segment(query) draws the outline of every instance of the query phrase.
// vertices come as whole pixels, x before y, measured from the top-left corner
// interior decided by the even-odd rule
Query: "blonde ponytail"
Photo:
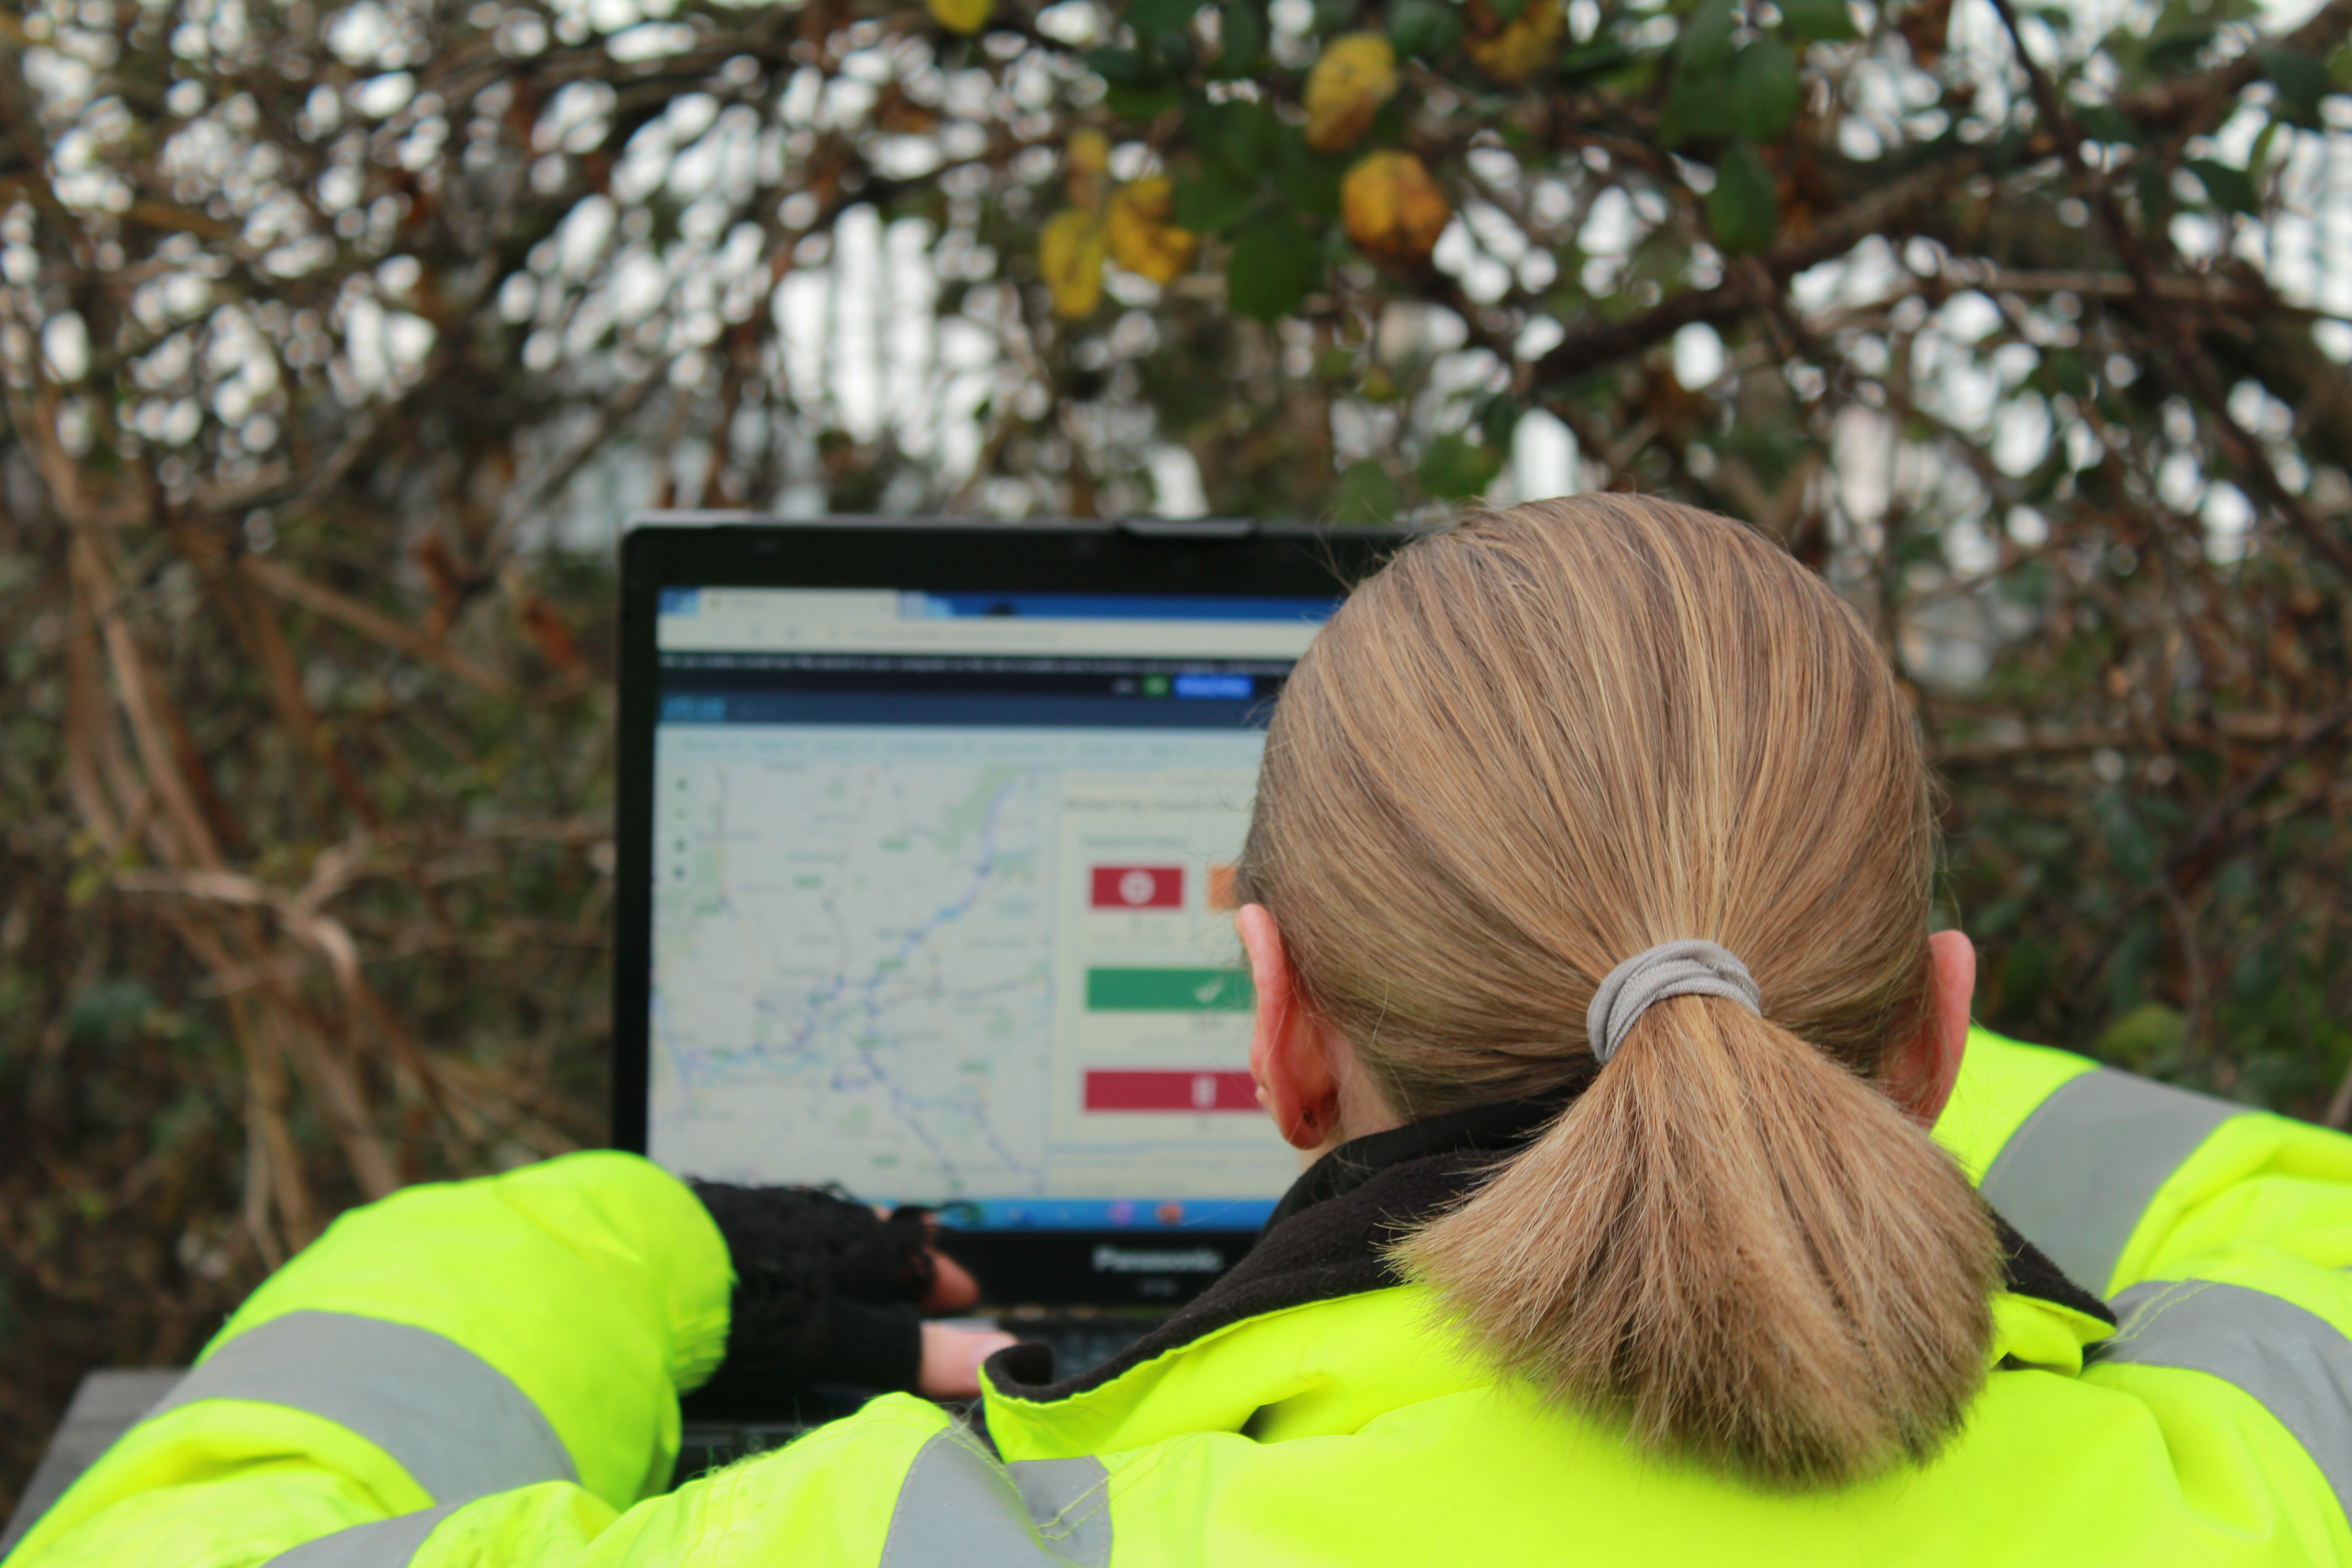
[[[1556,1401],[1621,1420],[1642,1447],[1733,1468],[1776,1487],[1830,1485],[1935,1452],[1980,1384],[1997,1259],[1986,1215],[1952,1162],[1880,1091],[1772,1025],[1717,999],[1687,996],[1656,1004],[1595,1082],[1551,1128],[1468,1202],[1398,1248],[1408,1276],[1429,1284],[1480,1348]]]
[[[1637,952],[1685,938],[1720,943],[1753,973],[1763,1016],[1721,996],[1670,995],[1643,1012],[1588,1089],[1467,1201],[1400,1243],[1395,1255],[1479,1352],[1552,1401],[1619,1423],[1643,1447],[1791,1488],[1837,1483],[1934,1452],[1981,1383],[1998,1259],[1989,1218],[1960,1173],[1888,1096],[1884,1079],[1927,1021],[1927,929],[1935,847],[1929,782],[1906,703],[1874,643],[1830,590],[1774,547],[1726,519],[1636,497],[1591,496],[1479,515],[1408,549],[1349,600],[1297,669],[1276,712],[1243,872],[1243,892],[1275,913],[1307,1002],[1345,1037],[1394,1111],[1412,1119],[1556,1089],[1591,1071],[1584,1019],[1601,979]]]

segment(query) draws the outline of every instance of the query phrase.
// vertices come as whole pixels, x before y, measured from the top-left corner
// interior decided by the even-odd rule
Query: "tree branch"
[[[1688,290],[1620,321],[1597,323],[1573,331],[1532,364],[1529,382],[1539,390],[1627,358],[1695,323],[1715,324],[1736,319],[1758,308],[1757,290],[1747,269],[1730,269],[1723,282],[1710,289]],[[1801,237],[1759,258],[1763,271],[1775,285],[1843,254],[1867,237],[1898,226],[1909,215],[1938,199],[1983,167],[1982,157],[1971,150],[1895,181],[1843,208]]]

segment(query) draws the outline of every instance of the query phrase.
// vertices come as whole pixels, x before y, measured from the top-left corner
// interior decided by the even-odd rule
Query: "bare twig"
[[[1573,331],[1534,363],[1531,383],[1542,389],[1627,358],[1695,323],[1720,324],[1749,313],[1759,307],[1755,286],[1747,275],[1735,273],[1712,289],[1685,290],[1620,321],[1594,323]],[[1898,226],[1908,216],[1944,197],[1962,182],[1981,171],[1981,159],[1972,152],[1960,153],[1892,182],[1857,200],[1802,235],[1759,258],[1763,272],[1777,284],[1850,250],[1864,237]]]
[[[327,587],[278,563],[250,553],[239,557],[239,570],[260,586],[392,648],[449,673],[494,696],[511,696],[514,689],[504,678],[471,661],[445,646],[336,591]]]

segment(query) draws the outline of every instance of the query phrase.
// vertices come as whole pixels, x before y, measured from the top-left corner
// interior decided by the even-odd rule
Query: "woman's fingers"
[[[921,1301],[922,1310],[934,1313],[957,1311],[969,1307],[979,1300],[979,1288],[973,1277],[957,1262],[935,1248],[929,1250],[934,1271],[933,1286]]]
[[[921,1325],[921,1354],[918,1391],[934,1399],[966,1399],[979,1396],[980,1392],[979,1365],[996,1351],[1017,1342],[1013,1336],[1003,1332],[962,1329],[941,1323],[927,1322]]]

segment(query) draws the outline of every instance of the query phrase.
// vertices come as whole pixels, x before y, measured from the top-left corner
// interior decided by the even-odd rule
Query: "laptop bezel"
[[[610,1144],[642,1154],[647,1144],[652,965],[653,799],[658,668],[656,626],[662,589],[691,587],[883,588],[933,593],[1081,592],[1307,596],[1342,595],[1414,533],[1405,530],[1255,524],[1234,520],[1019,522],[829,518],[804,521],[738,514],[664,512],[633,517],[622,540],[615,812],[615,925],[611,1054]],[[1192,1297],[1249,1248],[1255,1231],[1184,1227],[1168,1230],[953,1230],[947,1247],[981,1279],[991,1301],[1049,1306],[1167,1307]]]

